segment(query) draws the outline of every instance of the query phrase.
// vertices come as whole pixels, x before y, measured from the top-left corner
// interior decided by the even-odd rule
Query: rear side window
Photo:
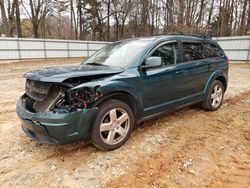
[[[224,56],[224,52],[217,46],[213,44],[208,43],[204,44],[204,45],[206,52],[208,58],[217,57],[219,57]]]
[[[197,60],[204,59],[206,58],[205,51],[202,44],[200,43],[183,43],[183,45],[184,59],[187,61],[192,61]]]
[[[169,44],[164,44],[158,48],[153,52],[151,56],[154,56],[161,57],[162,62],[163,66],[165,66],[175,64],[179,62],[179,55],[178,50],[177,43],[167,43]]]

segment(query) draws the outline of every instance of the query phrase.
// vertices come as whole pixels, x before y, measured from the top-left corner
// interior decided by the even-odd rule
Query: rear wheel
[[[202,104],[203,108],[208,109],[206,110],[214,111],[218,109],[222,104],[224,96],[224,87],[222,83],[218,80],[215,80],[212,84],[209,90],[206,98]]]
[[[134,125],[134,116],[132,111],[130,107],[125,103],[121,101],[115,100],[109,100],[101,105],[94,120],[91,131],[91,142],[98,148],[102,150],[113,150],[118,148],[127,141],[133,129]]]

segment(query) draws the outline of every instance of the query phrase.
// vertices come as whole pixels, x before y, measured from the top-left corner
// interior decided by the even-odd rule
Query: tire
[[[220,108],[222,104],[224,98],[224,94],[225,90],[223,84],[218,80],[214,80],[210,88],[206,97],[206,98],[202,104],[202,107],[207,110],[212,111],[214,111]]]
[[[90,135],[90,139],[93,145],[99,149],[104,151],[108,151],[116,149],[123,145],[129,138],[134,127],[134,116],[133,112],[129,106],[125,103],[121,101],[117,100],[108,100],[98,107],[99,108],[96,116],[93,121]]]

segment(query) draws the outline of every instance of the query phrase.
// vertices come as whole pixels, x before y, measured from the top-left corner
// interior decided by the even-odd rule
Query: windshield
[[[82,63],[86,64],[101,65],[105,66],[126,67],[131,64],[133,59],[144,50],[146,45],[148,45],[150,41],[146,40],[138,39],[139,40],[127,41],[122,41],[118,42],[108,45],[93,55],[84,62]]]

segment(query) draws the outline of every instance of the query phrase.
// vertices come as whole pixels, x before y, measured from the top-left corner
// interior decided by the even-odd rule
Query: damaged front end
[[[90,105],[101,97],[101,94],[99,90],[100,86],[97,86],[93,88],[87,88],[73,89],[72,85],[61,83],[47,83],[30,80],[26,80],[26,92],[17,103],[17,113],[21,119],[24,132],[30,137],[43,143],[68,143],[77,140],[87,138],[92,118],[96,112],[97,108],[89,108]]]
[[[26,93],[27,97],[28,105],[29,110],[33,112],[45,112],[62,113],[66,113],[84,109],[88,107],[91,104],[96,101],[102,96],[100,90],[99,91],[100,86],[96,86],[92,88],[85,87],[78,89],[74,89],[66,84],[58,84],[44,83],[30,80],[26,80]]]

